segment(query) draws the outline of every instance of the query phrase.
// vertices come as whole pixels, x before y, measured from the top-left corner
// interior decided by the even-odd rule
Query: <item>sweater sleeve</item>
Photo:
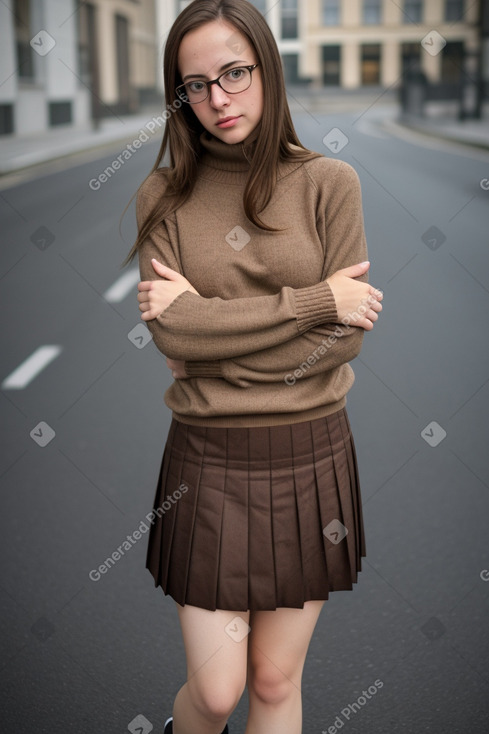
[[[177,360],[212,360],[227,359],[256,352],[288,341],[319,324],[336,321],[337,315],[335,300],[328,283],[324,281],[310,286],[297,289],[286,286],[273,295],[238,298],[228,300],[217,297],[205,298],[187,290],[179,294],[162,313],[155,318],[146,322],[157,347],[164,355]],[[183,275],[178,249],[175,222],[169,218],[157,226],[144,240],[139,251],[139,267],[142,281],[158,279],[150,261],[153,257]],[[157,197],[147,192],[147,185],[143,184],[138,191],[136,210],[138,229],[157,202]]]
[[[359,354],[365,331],[361,328],[342,324],[326,323],[317,326],[283,344],[233,359],[208,361],[185,361],[185,371],[189,377],[221,377],[233,384],[244,387],[253,382],[282,382],[295,373],[296,378],[313,375],[333,369],[355,358]],[[317,182],[320,191],[319,204],[318,230],[327,254],[322,277],[327,277],[336,271],[367,259],[367,247],[364,226],[360,180],[354,168],[341,161],[334,182],[335,193],[326,204],[321,198],[321,182]],[[362,276],[361,280],[367,280],[367,276]]]
[[[237,386],[247,387],[254,383],[270,383],[286,381],[295,375],[297,379],[304,376],[311,376],[329,371],[354,359],[360,352],[363,340],[364,330],[357,327],[348,327],[338,324],[326,324],[314,328],[288,342],[263,350],[231,359],[207,361],[184,361],[185,371],[188,377],[220,377]]]

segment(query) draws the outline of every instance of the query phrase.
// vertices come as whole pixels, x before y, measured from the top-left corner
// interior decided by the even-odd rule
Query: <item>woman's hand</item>
[[[186,278],[176,271],[159,263],[156,259],[152,259],[151,262],[155,272],[166,280],[141,281],[138,285],[138,300],[140,303],[139,308],[142,313],[141,318],[146,321],[156,318],[159,315],[171,304],[174,299],[184,291],[189,290],[197,295],[201,295],[193,287]]]
[[[373,329],[374,324],[377,320],[379,312],[383,310],[380,302],[383,298],[383,293],[367,283],[355,279],[367,272],[370,266],[368,261],[338,271],[326,280],[331,288],[335,299],[338,316],[338,323],[346,323],[369,330]]]
[[[185,362],[182,360],[175,360],[170,358],[166,358],[166,363],[168,367],[172,370],[172,374],[175,379],[189,379],[189,377],[185,371]]]

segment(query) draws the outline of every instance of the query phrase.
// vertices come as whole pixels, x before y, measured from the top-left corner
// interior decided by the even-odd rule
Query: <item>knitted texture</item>
[[[144,241],[138,253],[141,280],[159,279],[150,262],[153,257],[186,277],[200,295],[185,290],[157,318],[147,322],[156,346],[165,356],[185,362],[186,379],[175,379],[163,397],[174,418],[188,424],[207,426],[259,426],[303,422],[336,412],[344,406],[355,377],[349,362],[360,353],[364,332],[361,328],[339,324],[334,297],[326,279],[336,271],[367,259],[360,182],[355,169],[345,162],[323,156],[305,162],[287,161],[280,163],[273,197],[259,218],[282,231],[270,233],[257,227],[244,215],[243,198],[254,143],[228,145],[204,132],[201,137],[202,152],[196,185],[188,201],[158,225]],[[136,212],[139,227],[165,191],[165,169],[157,169],[139,188]]]

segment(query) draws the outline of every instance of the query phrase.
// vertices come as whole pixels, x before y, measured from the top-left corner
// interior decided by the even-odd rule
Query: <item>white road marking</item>
[[[131,269],[118,278],[108,290],[103,295],[105,300],[111,303],[119,303],[126,297],[139,281],[140,279],[139,269]]]
[[[56,345],[43,345],[37,349],[25,360],[7,377],[3,381],[1,385],[2,389],[23,389],[52,361],[61,353],[63,347]]]

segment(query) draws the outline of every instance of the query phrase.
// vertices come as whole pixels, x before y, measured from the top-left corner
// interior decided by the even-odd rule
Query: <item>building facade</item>
[[[5,0],[0,5],[0,134],[29,135],[61,126],[83,127],[104,116],[134,112],[157,85],[155,12],[155,0],[92,0],[83,4],[72,0]]]
[[[480,42],[479,34],[480,4],[488,0],[252,0],[253,4],[264,14],[276,38],[283,60],[287,83],[307,83],[316,86],[335,86],[345,89],[355,89],[368,86],[394,87],[401,82],[403,72],[410,66],[418,65],[432,84],[453,85],[459,83],[464,63],[478,50]],[[189,3],[184,0],[167,0],[159,10],[160,43],[177,14]],[[421,41],[434,29],[441,37],[440,45],[446,43],[441,52],[432,53],[438,49],[422,46]]]
[[[76,0],[1,0],[0,5],[0,134],[28,135],[64,125],[83,127],[103,117],[134,112],[146,101],[160,103],[163,90],[162,58],[165,40],[173,21],[190,0],[91,0],[81,3]],[[387,88],[400,86],[408,68],[421,69],[429,82],[447,96],[456,96],[461,81],[474,73],[478,64],[485,82],[486,97],[489,84],[489,0],[251,0],[266,18],[277,41],[283,61],[287,83],[334,87],[349,90],[372,86]]]
[[[339,86],[346,89],[377,85],[384,87],[398,86],[407,68],[418,66],[432,84],[451,85],[459,82],[466,57],[477,51],[480,42],[478,29],[479,3],[471,0],[344,0],[310,0],[298,4],[305,16],[300,21],[306,38],[297,58],[298,76],[310,78],[319,84]],[[421,43],[432,31],[436,31],[435,45],[432,37]]]

